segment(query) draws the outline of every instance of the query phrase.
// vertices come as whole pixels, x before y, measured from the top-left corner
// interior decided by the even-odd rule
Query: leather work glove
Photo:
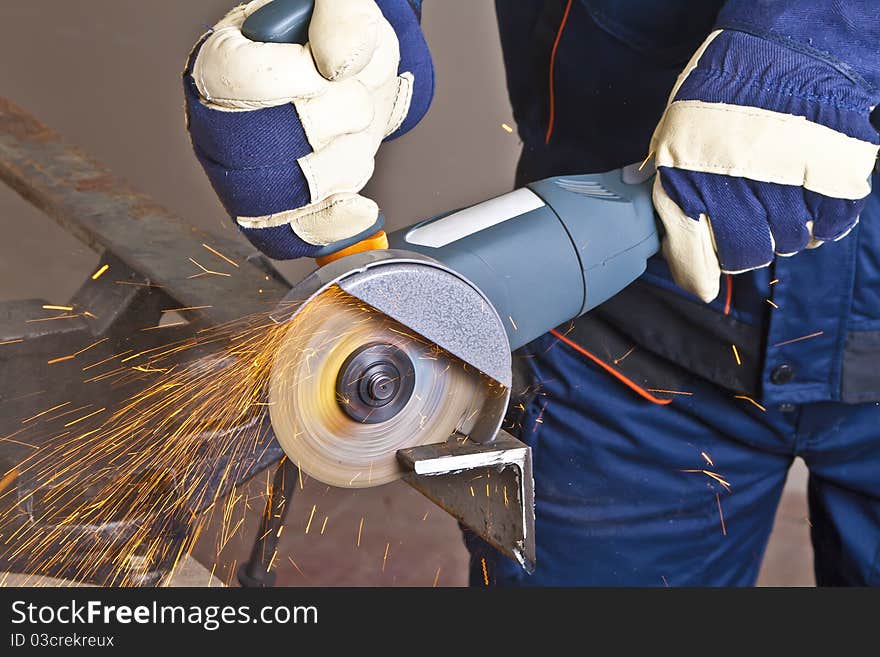
[[[274,260],[316,255],[322,246],[372,234],[382,226],[377,203],[358,194],[373,174],[375,153],[384,139],[396,137],[411,129],[427,112],[433,92],[433,67],[414,7],[406,0],[316,0],[310,27],[308,45],[253,42],[240,31],[247,17],[272,0],[258,0],[235,8],[200,40],[190,57],[184,78],[188,126],[194,150],[225,208],[252,244]]]
[[[719,294],[720,273],[736,274],[770,265],[775,255],[786,256],[846,236],[857,223],[870,191],[870,176],[876,161],[880,136],[870,122],[870,113],[879,101],[878,92],[843,65],[823,60],[782,43],[736,31],[719,30],[710,35],[679,77],[650,145],[658,170],[654,191],[654,205],[665,227],[664,254],[676,282],[708,303]]]

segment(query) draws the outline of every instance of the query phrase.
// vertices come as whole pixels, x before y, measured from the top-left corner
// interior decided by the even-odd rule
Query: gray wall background
[[[232,0],[29,0],[0,2],[0,94],[13,100],[184,219],[214,232],[236,233],[192,154],[184,126],[180,77],[188,52],[200,35],[232,6]],[[502,122],[512,123],[504,82],[493,3],[488,0],[445,0],[426,3],[423,23],[437,68],[437,93],[430,114],[412,133],[383,147],[368,193],[382,206],[391,228],[401,227],[425,217],[509,190],[519,146],[516,136],[501,129]],[[0,189],[0,215],[5,223],[5,239],[0,239],[0,298],[44,297],[64,301],[96,259],[89,251],[5,189]],[[283,272],[296,280],[310,269],[310,262],[281,265]]]

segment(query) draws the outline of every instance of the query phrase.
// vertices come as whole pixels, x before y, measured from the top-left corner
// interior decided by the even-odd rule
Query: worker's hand
[[[677,283],[707,302],[718,296],[720,273],[734,274],[768,266],[776,255],[785,256],[846,236],[857,223],[870,191],[870,177],[878,152],[878,134],[870,122],[870,113],[879,100],[878,93],[848,67],[770,40],[735,31],[717,31],[708,38],[680,76],[650,145],[658,168],[654,191],[655,206],[665,228],[664,254]]]
[[[414,8],[407,0],[316,0],[307,45],[253,42],[240,31],[247,17],[272,0],[260,0],[235,8],[207,34],[193,50],[185,75],[188,127],[196,153],[226,209],[252,243],[271,258],[287,259],[313,255],[323,246],[375,231],[379,226],[378,205],[358,193],[373,174],[375,153],[383,139],[395,137],[412,128],[426,113],[433,93],[433,68]]]

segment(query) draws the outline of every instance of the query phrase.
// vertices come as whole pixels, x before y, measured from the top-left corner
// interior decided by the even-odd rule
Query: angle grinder
[[[633,167],[600,174],[564,176],[541,181],[477,205],[435,217],[387,236],[379,232],[366,242],[333,244],[323,249],[320,268],[291,290],[272,318],[288,327],[276,356],[270,383],[270,414],[277,439],[290,459],[308,475],[332,485],[344,487],[378,486],[404,475],[398,460],[398,451],[457,439],[488,445],[497,437],[509,398],[512,375],[511,351],[605,301],[640,276],[659,245],[648,175]],[[305,42],[312,0],[276,0],[252,14],[244,25],[245,34],[256,41]]]

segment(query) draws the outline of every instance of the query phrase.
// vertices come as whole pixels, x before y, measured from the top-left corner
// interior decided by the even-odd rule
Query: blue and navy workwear
[[[654,586],[750,585],[755,582],[789,466],[795,454],[803,457],[809,468],[809,520],[814,547],[817,582],[822,585],[880,585],[880,408],[875,404],[847,405],[832,401],[763,410],[694,375],[682,374],[675,383],[690,395],[680,395],[668,406],[652,405],[609,377],[555,337],[548,334],[524,349],[531,374],[542,383],[539,391],[524,402],[524,411],[511,418],[521,439],[532,446],[535,472],[537,568],[531,576],[471,534],[465,536],[472,553],[472,585],[528,586],[617,585]]]
[[[532,446],[535,472],[538,568],[531,577],[468,533],[473,584],[519,585],[745,585],[754,584],[788,468],[794,456],[802,456],[810,469],[809,504],[817,583],[828,585],[880,585],[880,287],[880,176],[876,175],[859,223],[848,237],[776,262],[770,267],[722,280],[722,295],[708,306],[676,287],[661,257],[654,258],[641,280],[587,316],[529,345],[516,359],[526,384],[509,420],[509,429]],[[825,80],[861,92],[858,114],[822,106],[839,102],[830,86],[809,98],[811,115],[871,138],[864,113],[880,85],[880,7],[873,1],[789,0],[496,0],[510,94],[524,147],[518,170],[518,185],[555,175],[608,170],[642,160],[677,75],[713,28],[736,30],[744,42],[773,44],[833,66],[844,77]],[[645,400],[583,357],[585,349],[643,387],[653,397],[673,400],[664,405]]]
[[[555,175],[608,170],[645,159],[651,135],[678,74],[707,35],[715,28],[737,30],[746,44],[767,42],[795,53],[779,61],[808,69],[801,56],[813,57],[841,75],[817,81],[798,78],[804,98],[791,98],[791,110],[805,112],[822,122],[876,143],[877,132],[867,121],[869,104],[880,98],[880,8],[873,0],[572,0],[496,0],[511,99],[525,149],[518,168],[519,184]],[[652,316],[650,326],[628,322],[617,312],[611,322],[645,348],[716,383],[764,399],[767,405],[821,401],[858,402],[880,400],[880,378],[874,375],[880,360],[880,203],[876,174],[873,193],[864,203],[859,224],[847,238],[789,258],[778,258],[772,267],[722,280],[720,297],[707,307],[674,285],[660,256],[653,259],[643,280],[674,312]],[[728,345],[740,335],[753,377],[747,381],[735,360],[730,367],[718,363],[727,357],[699,347],[722,336]],[[758,105],[784,96],[791,79],[762,70],[763,81],[779,79],[779,88],[754,97]],[[728,92],[745,104],[746,95],[727,84]],[[747,80],[738,80],[743,89],[750,87]],[[551,124],[551,81],[554,111]],[[815,333],[812,339],[790,342]]]

